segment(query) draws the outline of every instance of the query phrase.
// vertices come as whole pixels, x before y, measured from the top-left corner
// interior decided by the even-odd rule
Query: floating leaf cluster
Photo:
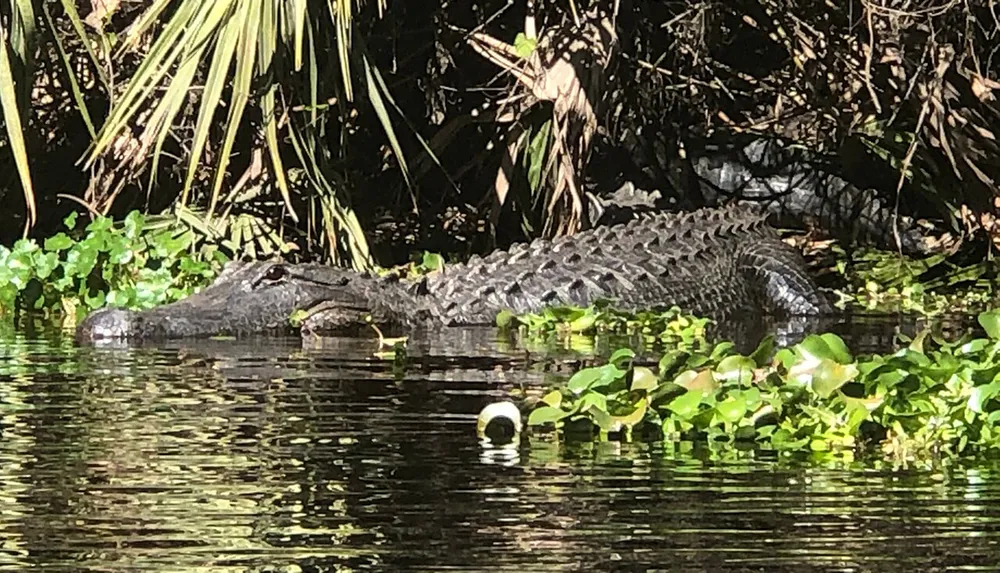
[[[705,331],[711,321],[704,318],[698,318],[682,313],[678,307],[662,310],[652,310],[636,312],[626,312],[614,309],[608,301],[601,301],[589,307],[566,306],[546,308],[535,314],[516,315],[508,311],[501,312],[497,319],[498,326],[505,329],[517,329],[530,340],[555,336],[567,341],[576,336],[591,336],[605,334],[638,335],[647,343],[693,349],[709,347]]]
[[[878,449],[897,458],[1000,450],[1000,312],[992,311],[978,315],[986,337],[967,335],[956,341],[944,341],[922,333],[893,354],[854,358],[838,335],[812,335],[792,347],[775,350],[772,339],[766,339],[750,356],[737,353],[731,343],[720,343],[707,353],[681,349],[666,351],[655,370],[635,363],[635,353],[627,348],[616,351],[604,365],[579,370],[561,387],[543,396],[529,413],[527,425],[536,429],[554,428],[566,435],[628,439],[639,435],[656,439],[738,443],[781,451],[838,451],[850,454]]]

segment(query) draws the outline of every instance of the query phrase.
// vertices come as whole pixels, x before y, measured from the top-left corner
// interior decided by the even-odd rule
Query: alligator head
[[[341,310],[341,316],[363,317],[367,307],[364,285],[372,280],[366,275],[323,265],[291,265],[275,262],[228,263],[218,278],[208,287],[196,294],[174,303],[143,311],[131,311],[114,308],[101,309],[90,314],[78,326],[76,339],[82,343],[109,340],[203,337],[218,335],[237,335],[289,329],[289,319],[296,310],[306,310],[322,302],[335,303]]]

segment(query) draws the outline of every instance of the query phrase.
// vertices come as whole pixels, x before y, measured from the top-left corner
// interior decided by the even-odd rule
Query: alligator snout
[[[78,326],[76,335],[79,342],[88,342],[111,339],[128,339],[132,334],[134,313],[129,311],[115,308],[106,308],[94,312],[87,316]]]

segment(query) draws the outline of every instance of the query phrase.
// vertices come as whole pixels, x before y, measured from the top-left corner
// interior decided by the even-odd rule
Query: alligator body
[[[382,277],[319,265],[288,265],[281,263],[233,263],[210,287],[186,299],[148,311],[100,310],[87,317],[78,328],[79,340],[195,337],[222,334],[236,335],[281,328],[295,310],[314,310],[304,326],[313,331],[339,331],[363,324],[367,317],[378,324],[410,327],[494,324],[498,313],[505,309],[518,313],[538,311],[548,306],[587,305],[604,299],[625,310],[677,306],[686,311],[720,320],[747,313],[787,316],[823,314],[832,310],[807,273],[799,252],[782,242],[761,216],[739,208],[705,209],[685,214],[653,214],[619,225],[598,228],[552,240],[539,240],[448,267],[442,272],[412,281],[393,274]]]
[[[721,143],[705,143],[687,150],[685,159],[661,157],[652,160],[637,141],[627,144],[633,157],[646,164],[646,187],[667,183],[664,193],[620,189],[606,197],[591,196],[591,222],[621,220],[635,212],[665,209],[672,205],[695,206],[714,206],[736,203],[768,215],[770,221],[781,227],[801,228],[805,222],[842,242],[902,251],[909,254],[925,254],[937,245],[922,223],[895,200],[893,194],[876,188],[861,188],[840,176],[836,158],[813,153],[774,138],[749,138]],[[655,169],[648,165],[652,162],[658,164]]]

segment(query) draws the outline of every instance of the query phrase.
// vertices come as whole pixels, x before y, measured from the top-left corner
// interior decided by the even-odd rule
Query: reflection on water
[[[298,339],[203,341],[133,349],[77,348],[61,333],[4,337],[0,343],[0,571],[126,571],[545,570],[742,570],[925,571],[937,568],[991,569],[1000,554],[1000,463],[988,460],[931,468],[891,468],[872,463],[847,466],[742,453],[695,452],[673,444],[561,444],[548,439],[528,439],[515,451],[485,451],[475,438],[475,416],[481,407],[520,388],[542,388],[550,377],[563,375],[560,360],[574,360],[566,352],[549,361],[499,341],[491,329],[453,331],[441,339],[412,341],[412,365],[401,378],[391,361],[374,358],[375,345],[363,339],[329,339],[305,348]]]

